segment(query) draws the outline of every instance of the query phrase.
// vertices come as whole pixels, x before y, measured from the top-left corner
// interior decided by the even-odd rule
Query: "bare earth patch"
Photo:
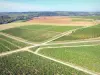
[[[71,18],[71,17],[65,17],[65,16],[42,16],[42,17],[36,17],[31,20],[30,20],[26,22],[14,22],[14,23],[9,23],[9,24],[2,24],[2,25],[0,25],[0,30],[5,30],[5,29],[14,28],[15,27],[25,26],[25,25],[36,25],[36,24],[39,24],[39,25],[56,25],[56,26],[92,26],[92,25],[96,25],[97,23],[95,21],[91,19],[91,21],[89,19],[86,19],[84,20],[84,19],[82,20],[82,18]],[[77,19],[81,19],[81,20],[78,21]],[[75,21],[72,20],[74,19]],[[76,20],[75,19],[76,19]]]
[[[57,24],[55,25],[59,24],[58,25],[71,26],[90,26],[95,25],[95,22],[91,19],[92,20],[86,19],[81,20],[77,21],[79,20],[73,21],[73,18],[69,17],[61,16],[52,16],[48,17],[50,16],[44,16],[46,17],[43,16],[41,17],[36,17],[31,20],[27,21],[32,23],[36,23],[40,24],[38,23],[42,24],[40,23],[51,24]],[[74,17],[74,19],[75,19],[75,18]],[[81,17],[81,19],[82,19],[82,18]]]

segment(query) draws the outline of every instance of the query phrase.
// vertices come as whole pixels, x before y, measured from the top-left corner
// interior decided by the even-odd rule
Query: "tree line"
[[[0,15],[0,24],[4,24],[9,23],[20,20],[26,21],[33,18],[34,17],[45,16],[100,16],[100,12],[74,12],[60,11],[56,11],[54,12],[1,12]],[[100,18],[100,17],[99,17],[99,18]]]

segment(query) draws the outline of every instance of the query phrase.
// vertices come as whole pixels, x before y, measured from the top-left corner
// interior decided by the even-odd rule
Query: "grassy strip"
[[[100,16],[74,16],[71,18],[78,18],[89,19],[100,20]]]

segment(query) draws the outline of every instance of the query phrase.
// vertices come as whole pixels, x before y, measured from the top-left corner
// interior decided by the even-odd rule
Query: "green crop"
[[[91,46],[87,47],[72,47],[58,48],[46,48],[39,51],[39,53],[40,53],[53,58],[66,62],[72,63],[76,65],[81,66],[88,69],[96,72],[100,72],[100,46]]]
[[[47,59],[41,57],[27,52],[22,52],[24,53],[19,53],[15,54],[0,58],[0,74],[3,75],[89,75],[85,73],[84,72],[78,71],[74,69],[64,65],[57,63]]]

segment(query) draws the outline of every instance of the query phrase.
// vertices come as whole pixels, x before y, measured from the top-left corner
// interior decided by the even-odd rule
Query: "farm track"
[[[33,46],[29,46],[19,49],[12,51],[11,51],[0,53],[0,57],[7,56],[7,55],[11,55],[11,54],[23,51],[25,51],[33,47],[35,47],[39,45],[35,45]]]
[[[39,44],[32,46],[28,46],[23,48],[12,51],[11,51],[0,53],[0,57],[8,55],[19,52],[24,50],[25,51],[29,50],[31,48],[38,47],[36,46],[41,46],[41,44]],[[89,46],[98,46],[96,45],[83,45],[79,46],[66,46],[54,47],[47,47],[39,48],[33,53],[39,53],[37,52],[41,49],[48,48],[58,48],[71,47],[76,47]]]
[[[29,52],[39,56],[50,60],[56,62],[57,62],[66,66],[68,66],[75,69],[86,73],[92,75],[98,75],[98,73],[93,72],[87,69],[81,68],[83,67],[76,66],[70,63],[66,62],[65,62],[58,60],[55,59],[41,54],[33,52],[34,51],[28,50],[27,51]]]
[[[39,48],[35,51],[37,52],[34,52],[28,49],[35,47],[40,45],[33,45],[35,46],[30,46],[23,48],[13,51],[11,51],[5,52],[0,54],[0,57],[6,56],[14,53],[22,52],[27,51],[36,55],[40,56],[49,60],[51,60],[55,62],[57,62],[64,65],[71,67],[77,70],[82,71],[89,74],[94,75],[99,75],[97,73],[91,72],[91,71],[78,66],[76,66],[67,62],[66,63],[62,61],[57,60],[53,58],[46,56],[43,55],[38,53],[38,51],[41,49]],[[58,48],[59,48],[59,47],[58,46]],[[60,48],[61,48],[61,47],[60,46]]]
[[[68,42],[60,43],[55,43],[45,44],[45,46],[48,45],[56,45],[63,44],[61,45],[66,44],[66,45],[69,44],[73,44],[77,43],[75,44],[82,43],[89,43],[96,42],[100,42],[100,40],[96,39],[98,40],[94,40],[90,39],[92,40],[88,39],[83,41],[80,40],[72,42]]]
[[[11,51],[0,53],[0,57],[1,57],[13,54],[13,53],[17,53],[22,51],[26,51],[23,49],[19,49],[17,50]]]
[[[74,29],[60,34],[55,36],[48,40],[43,42],[44,43],[39,44],[35,44],[28,42],[25,40],[24,41],[14,36],[4,33],[0,32],[0,34],[13,39],[24,43],[30,44],[33,46],[28,46],[23,48],[12,51],[4,52],[5,53],[0,53],[0,57],[6,56],[11,54],[25,51],[32,53],[36,55],[40,56],[49,60],[51,60],[55,62],[57,62],[64,65],[71,67],[77,70],[82,71],[88,74],[95,75],[99,75],[96,73],[91,71],[78,66],[76,66],[72,64],[66,62],[66,63],[62,61],[57,60],[53,58],[46,56],[43,55],[38,53],[39,48],[34,52],[28,49],[33,48],[38,46],[47,45],[47,43],[52,42],[52,41],[57,39],[66,35],[70,35],[73,31],[75,31],[79,29],[82,29],[80,28],[76,28],[78,29]],[[81,28],[85,28],[87,27],[83,27]],[[90,39],[90,41],[91,41],[91,40]],[[52,43],[52,45],[53,45],[53,44]]]
[[[36,53],[37,53],[41,50],[47,48],[61,48],[74,47],[87,47],[92,46],[96,46],[100,45],[100,44],[97,44],[93,45],[82,45],[70,46],[60,46],[56,47],[58,46],[54,47],[50,47],[52,46],[38,48],[35,52]]]
[[[87,27],[83,27],[74,29],[67,31],[64,32],[52,37],[52,38],[45,41],[43,41],[45,42],[41,44],[46,44],[53,41],[66,35],[67,36],[76,31],[77,30],[90,27],[91,26],[85,26]]]

